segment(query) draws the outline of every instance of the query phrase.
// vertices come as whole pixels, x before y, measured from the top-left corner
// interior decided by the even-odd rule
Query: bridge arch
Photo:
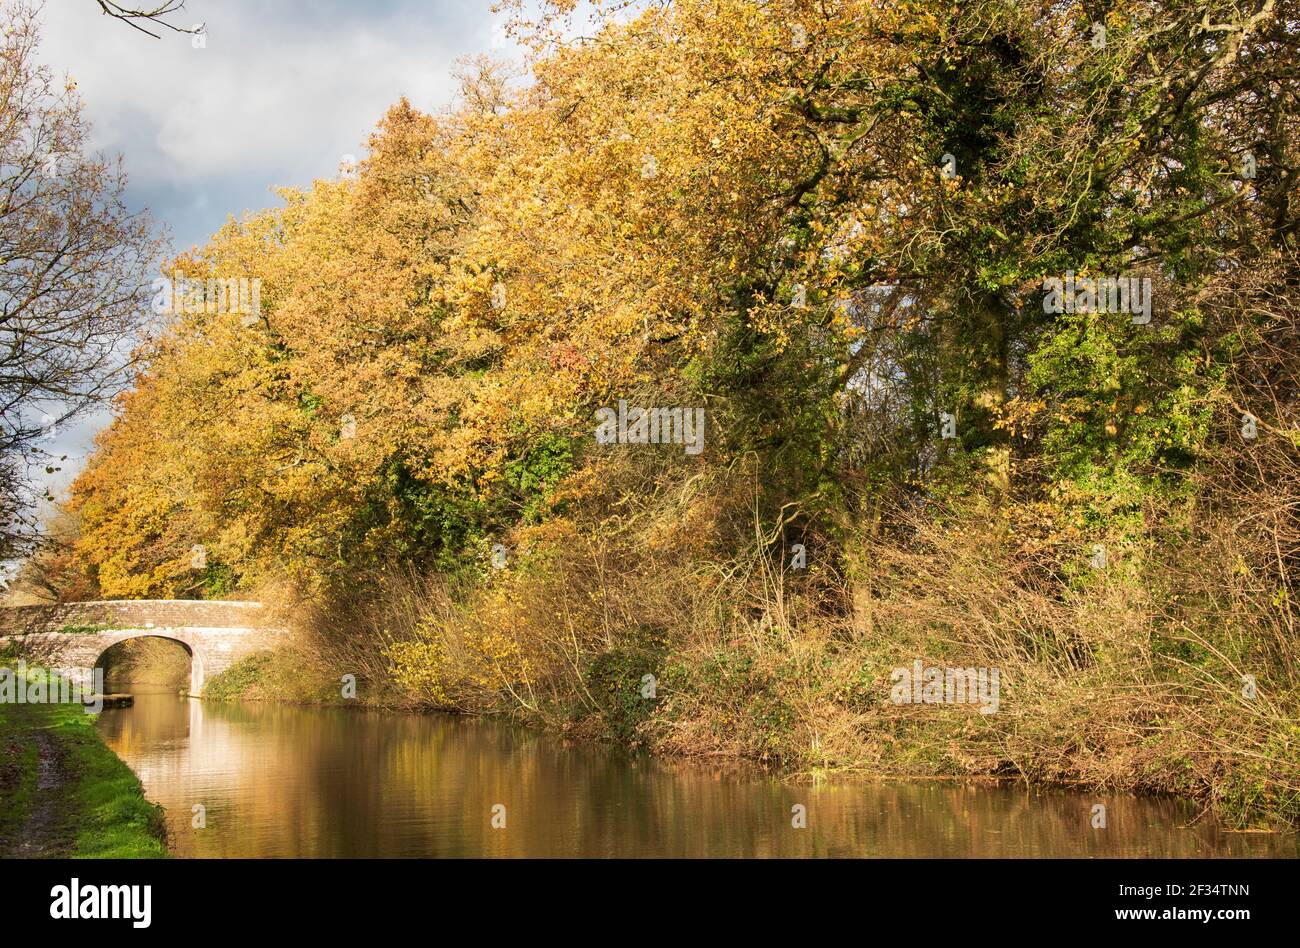
[[[163,630],[151,629],[143,629],[109,633],[103,638],[113,640],[104,645],[102,641],[95,646],[101,650],[89,667],[103,669],[105,656],[113,649],[129,641],[150,638],[173,642],[181,646],[189,657],[190,672],[187,693],[196,696],[201,695],[206,678],[206,665],[202,648],[197,643],[198,636],[186,634],[187,630],[167,629]]]

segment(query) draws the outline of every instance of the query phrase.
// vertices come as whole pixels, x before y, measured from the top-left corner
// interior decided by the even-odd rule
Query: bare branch
[[[157,39],[161,36],[145,28],[135,21],[139,20],[156,24],[178,33],[193,34],[203,33],[204,24],[188,27],[180,27],[168,22],[163,18],[171,14],[180,12],[184,7],[184,0],[169,0],[151,9],[131,8],[123,6],[110,0],[96,0],[103,14],[122,21],[145,34]]]

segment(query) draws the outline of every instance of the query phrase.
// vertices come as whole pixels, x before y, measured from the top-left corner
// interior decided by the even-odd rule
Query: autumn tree
[[[1213,4],[1127,5],[1099,12],[1035,3],[933,10],[921,3],[682,2],[628,16],[613,8],[594,38],[567,44],[558,25],[567,4],[532,26],[532,82],[514,89],[492,68],[468,77],[460,109],[434,119],[401,104],[387,116],[357,177],[286,194],[286,207],[226,228],[189,268],[199,273],[257,273],[265,282],[265,316],[252,328],[203,316],[181,319],[150,376],[176,393],[157,410],[184,412],[160,426],[210,443],[197,457],[223,458],[196,481],[208,522],[236,531],[235,559],[267,553],[339,568],[384,549],[456,562],[459,547],[543,512],[537,495],[595,456],[584,443],[593,409],[630,394],[665,404],[709,403],[718,461],[756,451],[763,459],[769,509],[815,521],[865,482],[934,492],[933,473],[969,471],[998,498],[1070,479],[1084,512],[1200,451],[1219,371],[1196,359],[1196,307],[1226,264],[1273,232],[1277,253],[1290,253],[1294,167],[1285,14],[1266,1],[1249,10]],[[1153,281],[1160,304],[1154,323],[1042,310],[1045,277],[1132,272]],[[1249,148],[1260,172],[1248,180],[1235,173]]]
[[[1059,498],[1051,526],[1058,536],[1134,531],[1145,496],[1184,497],[1226,396],[1209,300],[1238,291],[1225,272],[1266,265],[1287,286],[1294,234],[1291,40],[1268,2],[1248,10],[1203,4],[1116,7],[1095,15],[1071,6],[975,4],[938,12],[918,3],[681,3],[608,19],[591,40],[567,44],[551,18],[535,26],[531,83],[513,87],[493,67],[470,71],[460,108],[433,118],[400,103],[384,120],[357,175],[285,193],[286,207],[233,223],[179,267],[198,275],[246,274],[264,280],[264,311],[253,325],[206,313],[181,315],[78,490],[95,555],[120,560],[132,549],[191,589],[187,549],[203,542],[248,575],[287,566],[320,577],[390,553],[454,569],[488,538],[545,517],[556,485],[601,468],[589,440],[592,411],[629,395],[652,404],[709,404],[712,464],[761,457],[764,515],[801,530],[902,493],[930,500],[972,488],[996,507]],[[1065,274],[1132,274],[1154,286],[1153,315],[1044,311],[1044,280]],[[160,437],[176,444],[154,468],[120,463],[115,451],[144,451]],[[123,520],[151,497],[174,539]],[[1248,151],[1258,174],[1239,174]]]

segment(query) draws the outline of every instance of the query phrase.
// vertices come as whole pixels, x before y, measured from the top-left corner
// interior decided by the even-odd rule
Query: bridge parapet
[[[0,634],[24,634],[36,632],[56,632],[66,628],[140,629],[153,627],[230,628],[263,628],[272,624],[267,610],[260,602],[212,600],[109,600],[0,608]]]

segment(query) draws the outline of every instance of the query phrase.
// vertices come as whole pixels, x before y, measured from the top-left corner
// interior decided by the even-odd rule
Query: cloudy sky
[[[128,198],[134,208],[148,208],[177,249],[203,243],[230,215],[278,203],[269,189],[336,175],[343,155],[363,156],[365,140],[386,108],[405,94],[417,108],[433,111],[452,102],[454,62],[460,57],[483,53],[518,55],[486,0],[186,0],[184,11],[169,18],[179,25],[206,24],[201,47],[190,36],[165,31],[158,40],[100,14],[95,0],[45,0],[41,59],[59,74],[72,75],[94,127],[93,148],[123,156],[130,180]],[[56,492],[66,486],[108,416],[104,412],[58,434],[54,449],[70,456],[62,472],[50,480]]]

